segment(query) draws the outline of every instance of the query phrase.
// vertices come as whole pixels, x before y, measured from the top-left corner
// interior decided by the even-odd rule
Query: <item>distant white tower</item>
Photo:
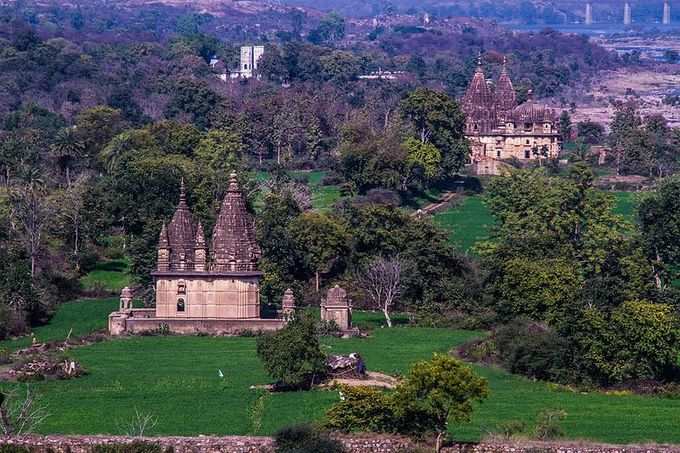
[[[264,46],[241,46],[240,68],[239,73],[241,78],[252,78],[256,73],[259,61],[264,53]]]
[[[671,13],[670,2],[669,0],[665,0],[664,2],[663,15],[662,24],[665,25],[670,25],[671,23]]]
[[[629,2],[626,2],[624,6],[624,25],[631,25],[632,23],[632,10]]]
[[[585,24],[587,25],[591,25],[593,24],[593,20],[592,3],[588,2],[586,5]]]

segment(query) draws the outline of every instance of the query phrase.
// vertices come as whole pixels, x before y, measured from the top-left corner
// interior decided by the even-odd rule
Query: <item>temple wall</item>
[[[285,326],[286,321],[279,319],[211,319],[179,318],[175,317],[165,318],[155,317],[151,318],[145,317],[137,317],[133,309],[132,316],[128,317],[115,313],[109,317],[109,326],[111,335],[136,334],[155,331],[167,327],[170,333],[184,335],[206,334],[211,335],[237,335],[246,330],[254,332],[266,332],[279,330]]]
[[[274,453],[274,439],[267,437],[240,437],[236,436],[218,437],[205,436],[199,437],[161,437],[147,438],[116,436],[37,436],[0,437],[0,446],[5,447],[7,451],[18,451],[22,448],[33,453],[92,453],[96,446],[116,446],[142,442],[158,445],[164,450],[179,453],[211,453],[215,452],[236,453]],[[680,447],[671,445],[630,445],[624,446],[608,445],[584,442],[534,442],[521,440],[478,443],[452,443],[442,449],[443,453],[586,453],[679,453]],[[355,435],[334,435],[333,437],[341,442],[348,453],[393,453],[411,451],[431,451],[431,447],[419,446],[409,438],[377,434],[359,434]]]
[[[208,277],[198,278],[158,277],[156,284],[156,317],[161,318],[186,318],[253,319],[260,317],[259,291],[258,277],[218,278],[213,279]]]
[[[511,136],[499,134],[485,136],[471,137],[472,150],[474,156],[498,159],[505,159],[516,158],[522,160],[538,160],[539,157],[535,156],[531,150],[535,147],[541,148],[547,145],[549,152],[549,157],[554,158],[559,156],[560,146],[558,139],[553,135],[542,136],[532,135],[519,135]]]

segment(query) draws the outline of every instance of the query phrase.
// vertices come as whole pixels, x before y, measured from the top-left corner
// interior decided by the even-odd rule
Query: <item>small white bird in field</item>
[[[218,374],[219,378],[224,379],[224,375],[221,369],[218,369]]]

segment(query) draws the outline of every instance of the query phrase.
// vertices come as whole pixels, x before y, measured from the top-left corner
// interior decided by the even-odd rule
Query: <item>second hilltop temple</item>
[[[122,292],[120,310],[109,315],[109,331],[114,335],[143,332],[160,329],[175,333],[190,334],[194,333],[229,334],[245,330],[260,331],[275,330],[284,326],[286,321],[282,319],[261,319],[259,282],[263,274],[257,269],[261,253],[255,238],[254,219],[247,211],[245,201],[237,182],[236,175],[232,174],[217,218],[209,249],[202,225],[194,219],[187,203],[183,182],[181,187],[179,203],[170,223],[162,226],[157,253],[157,269],[152,273],[155,283],[156,307],[151,309],[134,309],[131,304],[133,294]]]
[[[515,90],[505,64],[496,85],[486,78],[480,62],[462,101],[462,107],[467,117],[465,134],[471,144],[472,152],[472,163],[475,171],[479,174],[499,174],[503,160],[515,158],[524,161],[558,157],[561,146],[557,112],[547,106],[535,102],[530,93],[528,102],[518,105]]]

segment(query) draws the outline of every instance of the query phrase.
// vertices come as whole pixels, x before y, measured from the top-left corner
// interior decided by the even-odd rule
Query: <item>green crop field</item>
[[[451,241],[461,250],[468,251],[478,242],[487,239],[491,228],[493,227],[495,220],[484,203],[481,196],[465,197],[460,204],[446,211],[440,212],[434,216],[435,221],[441,226],[451,232]]]
[[[329,210],[333,205],[337,201],[342,197],[339,186],[325,186],[320,183],[328,172],[320,170],[313,171],[290,171],[291,176],[305,178],[309,186],[311,192],[312,204],[313,209],[321,211]],[[266,181],[269,176],[267,172],[258,172],[256,175],[256,180],[261,181]],[[260,201],[256,201],[255,206],[258,210],[264,208],[264,204]]]
[[[487,239],[495,221],[483,201],[483,196],[473,196],[464,198],[458,205],[439,213],[434,216],[435,222],[451,232],[451,240],[461,251],[468,251],[478,242]],[[623,216],[630,221],[635,221],[636,194],[629,192],[613,192],[616,203],[614,212]]]
[[[66,339],[69,333],[74,337],[82,336],[96,331],[106,329],[108,316],[111,312],[117,310],[120,303],[116,297],[108,299],[85,299],[61,304],[55,315],[47,325],[34,328],[33,332],[38,342],[58,341]],[[28,346],[31,342],[31,337],[23,337],[15,340],[0,341],[0,347],[15,349]]]
[[[159,422],[149,434],[195,435],[200,434],[270,434],[284,426],[301,422],[319,420],[338,397],[337,392],[326,390],[270,394],[249,387],[270,382],[255,354],[256,338],[168,337],[121,338],[71,350],[70,354],[82,363],[89,373],[86,377],[68,381],[50,381],[31,384],[38,392],[51,415],[40,429],[45,433],[126,433],[126,424],[137,412],[155,416]],[[564,425],[568,437],[609,442],[680,442],[680,400],[594,393],[580,393],[515,376],[498,369],[474,366],[476,370],[490,381],[490,398],[477,407],[471,424],[451,427],[452,434],[458,440],[477,440],[496,430],[499,423],[510,420],[522,420],[532,426],[537,414],[543,409],[561,409],[569,413]],[[370,369],[392,374],[403,374],[414,361],[427,358],[435,351],[444,352],[484,333],[478,332],[405,327],[376,328],[368,339],[323,339],[324,348],[329,353],[361,352]],[[104,328],[107,314],[117,306],[116,300],[82,301],[64,304],[50,325],[35,330],[39,340],[64,338],[72,326],[76,335]],[[356,317],[359,323],[381,326],[381,314],[361,312]],[[24,342],[14,341],[3,345],[15,347]],[[224,380],[218,376],[218,369],[224,373]]]
[[[80,279],[81,285],[87,290],[101,289],[112,292],[119,292],[126,286],[130,284],[131,278],[129,274],[129,264],[126,259],[108,261],[97,264],[93,270]]]

